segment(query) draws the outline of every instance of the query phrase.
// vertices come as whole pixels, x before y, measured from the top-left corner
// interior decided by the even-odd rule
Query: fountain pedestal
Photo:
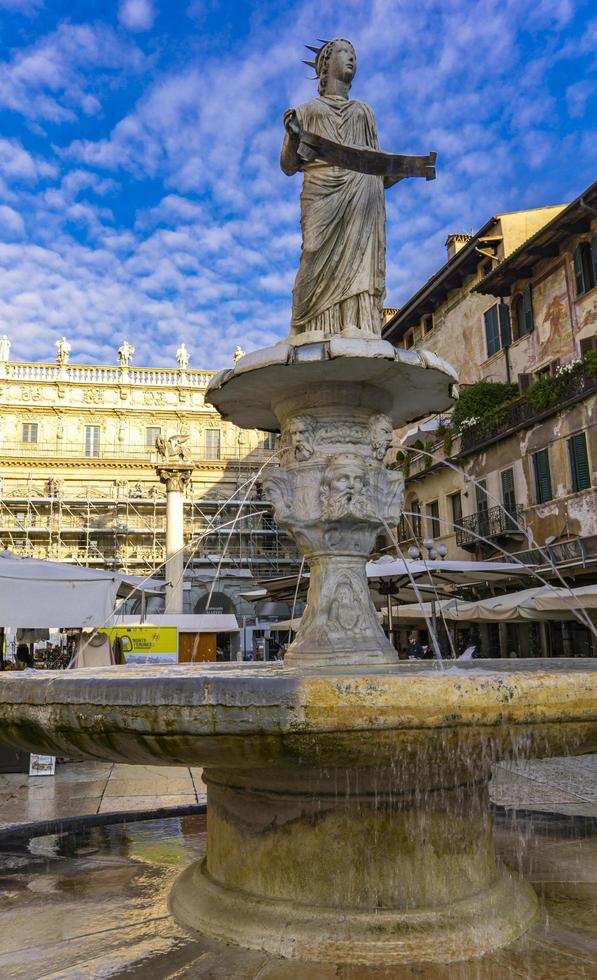
[[[213,938],[267,951],[275,955],[309,960],[377,964],[418,960],[443,962],[476,956],[516,939],[535,918],[538,903],[531,887],[496,862],[489,809],[486,775],[475,783],[457,785],[458,773],[446,765],[437,784],[428,785],[423,774],[412,769],[407,782],[392,766],[381,766],[359,770],[301,771],[268,770],[249,774],[241,771],[207,770],[204,777],[208,787],[208,856],[204,862],[191,866],[177,880],[171,896],[171,908],[178,921]]]

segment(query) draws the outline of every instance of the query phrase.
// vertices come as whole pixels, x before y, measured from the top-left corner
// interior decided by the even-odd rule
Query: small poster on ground
[[[51,756],[31,754],[30,759],[29,776],[52,776],[55,774],[56,758],[57,757]]]

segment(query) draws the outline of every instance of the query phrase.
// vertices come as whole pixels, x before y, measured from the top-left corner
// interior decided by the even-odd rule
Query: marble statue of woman
[[[313,49],[316,59],[306,63],[313,66],[319,79],[319,96],[284,113],[286,133],[281,155],[281,168],[288,176],[302,170],[304,177],[301,203],[302,254],[293,294],[291,336],[296,340],[298,335],[380,335],[383,323],[383,302],[385,294],[385,189],[406,176],[423,176],[433,180],[435,153],[425,157],[409,157],[379,152],[375,115],[367,104],[349,98],[349,91],[356,69],[356,55],[352,42],[337,38]]]

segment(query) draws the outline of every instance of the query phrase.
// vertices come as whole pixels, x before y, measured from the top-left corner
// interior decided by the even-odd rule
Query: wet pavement
[[[0,832],[0,977],[4,980],[81,980],[106,977],[140,980],[250,980],[480,980],[567,980],[597,977],[597,755],[570,759],[551,759],[498,768],[491,788],[495,806],[496,837],[501,857],[531,880],[543,905],[539,921],[520,941],[489,956],[459,964],[401,966],[388,969],[296,963],[189,935],[170,918],[166,901],[173,882],[184,866],[206,853],[205,817],[197,815],[99,826],[85,825],[65,833],[26,836]],[[194,770],[139,767],[81,763],[59,768],[54,793],[34,794],[35,804],[27,802],[29,783],[49,785],[51,777],[8,779],[16,795],[7,794],[7,783],[0,786],[0,810],[22,824],[27,814],[43,811],[43,820],[88,803],[87,813],[114,812],[115,807],[129,808],[131,801],[198,797]],[[163,790],[162,797],[147,790]]]
[[[195,806],[206,802],[206,790],[201,778],[202,770],[197,768],[116,764],[98,762],[57,764],[55,776],[31,776],[21,773],[0,774],[0,830],[25,823],[58,819],[84,815],[145,811],[156,812],[166,808]]]

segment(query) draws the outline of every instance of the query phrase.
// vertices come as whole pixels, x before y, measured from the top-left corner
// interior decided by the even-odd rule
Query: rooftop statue
[[[307,46],[315,53],[315,61],[304,62],[313,67],[319,80],[319,96],[293,109],[288,109],[283,116],[286,134],[281,154],[281,168],[288,176],[303,170],[304,180],[301,203],[302,255],[293,293],[291,336],[344,334],[358,336],[354,331],[379,337],[383,323],[383,302],[385,295],[385,189],[407,176],[435,177],[435,152],[425,156],[408,156],[379,152],[376,122],[373,110],[366,104],[349,98],[349,90],[356,71],[356,53],[351,42],[340,37],[316,47]]]
[[[0,362],[4,362],[9,360],[10,353],[11,343],[7,335],[5,334],[0,337]]]
[[[135,347],[125,340],[118,350],[118,359],[120,367],[128,367],[131,359],[135,352]]]
[[[182,342],[176,353],[177,362],[181,371],[185,371],[189,365],[190,355],[186,347],[184,342]]]
[[[61,337],[55,344],[57,352],[56,357],[57,364],[62,367],[68,364],[70,354],[72,347],[65,337]]]

